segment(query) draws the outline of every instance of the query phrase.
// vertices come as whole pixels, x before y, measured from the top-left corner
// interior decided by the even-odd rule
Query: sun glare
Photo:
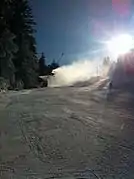
[[[108,51],[111,53],[109,54],[116,58],[120,55],[122,55],[130,51],[133,47],[133,39],[131,35],[127,34],[122,34],[117,36],[116,36],[112,38],[110,38],[112,39],[108,41],[107,44]]]

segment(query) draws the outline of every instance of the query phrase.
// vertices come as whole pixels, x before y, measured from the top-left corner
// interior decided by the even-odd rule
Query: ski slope
[[[21,92],[10,92],[0,96],[0,174],[2,179],[6,179],[10,178],[17,179],[31,179],[36,178],[41,179],[54,177],[55,178],[76,178],[81,177],[94,179],[100,177],[106,179],[134,179],[134,174],[133,170],[134,166],[134,142],[133,138],[134,134],[134,126],[133,93],[122,91],[114,91],[109,93],[106,87],[107,83],[105,79],[89,86],[75,87],[49,88],[29,90],[25,90]]]

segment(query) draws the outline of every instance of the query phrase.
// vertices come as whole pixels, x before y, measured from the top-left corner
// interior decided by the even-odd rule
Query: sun
[[[116,58],[120,55],[122,55],[128,52],[132,49],[134,44],[132,36],[128,34],[121,34],[119,35],[114,37],[110,39],[107,43],[107,48],[111,56],[115,57]]]

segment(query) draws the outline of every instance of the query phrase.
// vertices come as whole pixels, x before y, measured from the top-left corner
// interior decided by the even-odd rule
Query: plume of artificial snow
[[[104,69],[102,67],[102,61],[100,61],[96,60],[92,61],[85,59],[86,60],[82,60],[74,62],[73,63],[68,65],[62,66],[54,70],[55,76],[50,77],[48,83],[50,87],[52,87],[67,86],[72,85],[77,82],[87,81],[88,80],[92,77],[104,75],[106,73]]]

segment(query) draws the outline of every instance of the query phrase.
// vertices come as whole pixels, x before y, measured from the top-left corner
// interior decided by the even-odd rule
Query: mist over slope
[[[86,59],[84,60],[76,61],[69,65],[59,67],[58,69],[54,70],[55,75],[54,77],[50,77],[48,82],[50,87],[67,86],[73,85],[74,83],[79,82],[90,80],[93,77],[99,76],[103,76],[106,75],[107,71],[105,67],[105,70],[102,64],[102,60],[95,60],[91,61]]]

